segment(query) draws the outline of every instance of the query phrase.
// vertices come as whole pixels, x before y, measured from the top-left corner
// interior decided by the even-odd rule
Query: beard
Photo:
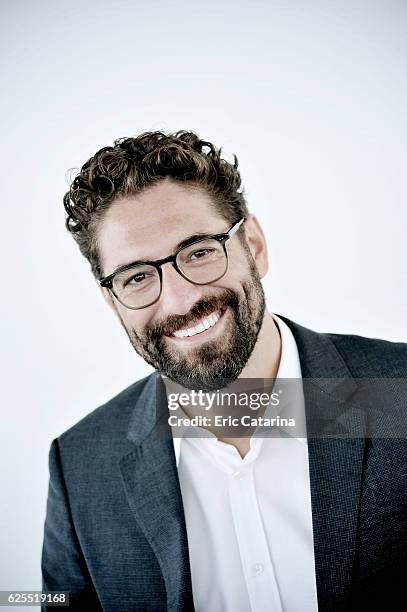
[[[171,315],[164,320],[146,326],[142,332],[138,332],[133,328],[128,329],[121,320],[123,326],[135,351],[148,363],[175,383],[192,390],[212,391],[226,387],[237,379],[246,365],[254,349],[263,321],[265,309],[265,299],[263,287],[255,264],[252,259],[249,263],[250,274],[241,282],[244,298],[232,289],[226,289],[220,294],[207,296],[194,305],[187,315]],[[225,311],[227,308],[231,316],[224,322],[225,328],[221,337],[205,342],[200,346],[182,350],[173,345],[167,336],[180,329],[190,327],[199,319],[219,310]]]

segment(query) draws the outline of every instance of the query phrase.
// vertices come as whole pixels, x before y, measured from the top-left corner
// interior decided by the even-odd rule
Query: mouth
[[[217,334],[219,329],[223,326],[223,321],[225,313],[227,309],[223,307],[213,312],[209,315],[197,320],[194,325],[178,330],[167,336],[178,343],[188,344],[207,339]]]

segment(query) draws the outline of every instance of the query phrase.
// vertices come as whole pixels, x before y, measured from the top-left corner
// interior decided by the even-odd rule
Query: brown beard
[[[133,347],[140,356],[162,374],[174,382],[188,389],[211,391],[223,388],[238,378],[254,349],[263,320],[265,308],[265,299],[264,292],[258,272],[253,261],[250,261],[250,274],[247,280],[242,283],[245,298],[240,298],[238,293],[230,289],[226,289],[219,295],[206,297],[196,303],[187,315],[171,315],[164,321],[147,325],[142,333],[137,333],[134,329],[128,330],[122,323]],[[206,342],[183,353],[170,344],[165,337],[180,329],[188,327],[191,323],[218,310],[227,308],[232,316],[225,323],[225,331],[221,338]]]

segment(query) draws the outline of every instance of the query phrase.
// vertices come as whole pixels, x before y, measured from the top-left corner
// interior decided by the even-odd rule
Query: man
[[[406,446],[399,427],[377,429],[381,423],[395,424],[394,415],[404,414],[405,401],[393,383],[407,376],[407,345],[347,335],[316,333],[267,310],[261,281],[268,269],[266,240],[257,219],[247,210],[236,157],[233,165],[221,158],[221,150],[188,131],[171,134],[152,132],[121,140],[97,152],[82,168],[64,199],[68,227],[90,265],[100,291],[124,328],[135,351],[157,371],[129,387],[51,442],[50,480],[42,559],[43,591],[69,591],[71,609],[118,611],[136,610],[265,611],[301,612],[390,609],[403,592],[403,577],[406,570]],[[235,430],[210,425],[185,428],[196,435],[182,435],[169,417],[169,397],[174,388],[212,393],[246,380],[281,380],[301,381],[301,390],[291,407],[295,416],[306,420],[306,435],[259,436],[257,427]],[[379,379],[387,389],[385,407],[362,388],[362,381]],[[204,416],[207,407],[193,407],[191,395],[178,408],[183,417]],[[270,416],[271,403],[262,413]]]

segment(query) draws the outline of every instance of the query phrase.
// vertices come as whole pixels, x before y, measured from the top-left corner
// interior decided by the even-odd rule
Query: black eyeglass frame
[[[213,235],[205,235],[198,239],[180,248],[173,254],[165,258],[153,261],[137,261],[124,265],[111,274],[99,279],[99,284],[103,287],[107,288],[122,305],[129,309],[136,310],[145,308],[155,303],[160,299],[162,291],[162,273],[161,266],[166,263],[171,262],[176,271],[186,280],[191,283],[197,285],[206,285],[215,282],[221,278],[226,274],[228,267],[228,257],[226,247],[226,243],[238,230],[246,219],[244,216],[226,232]],[[226,257],[226,267],[224,272],[218,277],[207,283],[200,283],[190,280],[179,268],[176,260],[180,252],[193,245],[209,239],[214,239],[221,243]],[[160,291],[158,297],[148,304],[140,307],[133,307],[123,303],[116,294],[113,288],[113,283],[115,276],[129,269],[140,265],[148,265],[153,266],[157,270],[160,282]]]

